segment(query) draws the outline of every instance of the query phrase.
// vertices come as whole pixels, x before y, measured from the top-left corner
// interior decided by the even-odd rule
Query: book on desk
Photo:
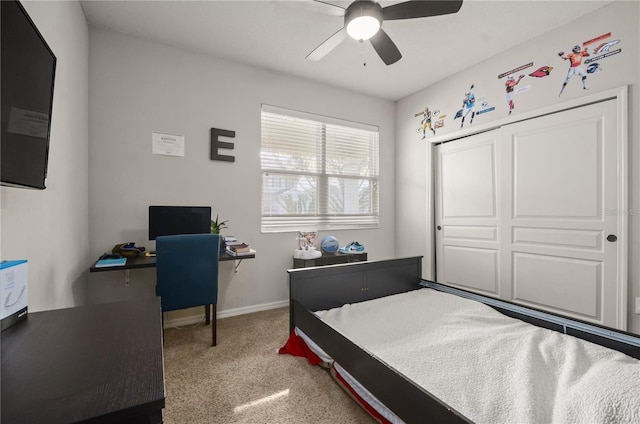
[[[252,255],[256,253],[256,251],[250,248],[248,244],[241,242],[227,242],[225,247],[225,251],[228,255],[237,257],[240,256]]]
[[[254,255],[256,254],[256,251],[253,249],[249,249],[249,251],[239,253],[233,252],[227,249],[225,249],[225,254],[226,252],[229,256],[238,257]]]
[[[112,267],[123,266],[126,264],[127,259],[123,257],[124,258],[114,258],[100,259],[96,262],[95,267],[98,268]]]

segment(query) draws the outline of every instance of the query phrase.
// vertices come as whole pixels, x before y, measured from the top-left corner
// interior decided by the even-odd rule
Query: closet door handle
[[[437,226],[437,230],[439,231],[443,228],[441,226]]]
[[[606,239],[608,240],[606,241],[613,242],[617,241],[617,236],[613,234],[609,234],[611,235],[608,235]]]

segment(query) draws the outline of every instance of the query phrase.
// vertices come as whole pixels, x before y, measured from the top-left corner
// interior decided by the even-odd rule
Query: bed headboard
[[[290,307],[294,310],[293,302],[296,301],[312,311],[329,309],[341,306],[348,303],[354,303],[412,290],[419,289],[422,272],[422,256],[406,258],[352,263],[346,264],[288,270],[290,286]]]

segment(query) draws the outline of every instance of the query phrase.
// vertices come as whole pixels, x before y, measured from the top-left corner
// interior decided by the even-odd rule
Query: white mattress
[[[640,361],[613,350],[556,332],[533,326],[505,316],[481,303],[429,289],[416,291],[349,305],[316,313],[329,325],[473,421],[479,423],[640,423]]]

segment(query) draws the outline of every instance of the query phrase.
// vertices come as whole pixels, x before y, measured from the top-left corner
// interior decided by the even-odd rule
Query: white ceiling
[[[306,55],[344,25],[342,17],[315,12],[311,0],[205,1],[100,1],[84,0],[81,4],[89,24],[138,37],[305,78],[391,100],[397,100],[549,30],[561,26],[611,2],[590,0],[545,1],[514,0],[510,1],[465,0],[458,14],[425,18],[384,22],[382,26],[401,51],[403,59],[388,67],[379,59],[369,42],[360,43],[349,38],[319,62],[305,60]],[[345,8],[350,2],[330,1]],[[399,1],[380,1],[382,7]]]

